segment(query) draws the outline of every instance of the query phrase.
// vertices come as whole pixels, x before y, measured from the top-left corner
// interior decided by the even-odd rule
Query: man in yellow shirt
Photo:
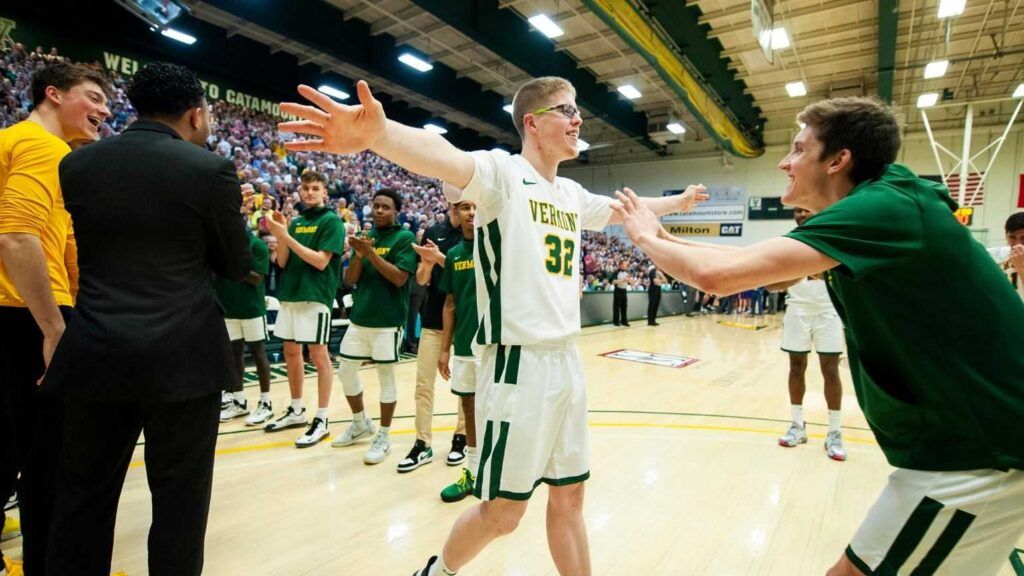
[[[108,81],[94,68],[55,61],[34,74],[31,86],[33,110],[27,120],[0,131],[0,327],[0,444],[0,501],[7,502],[17,479],[23,539],[24,571],[29,576],[44,575],[47,540],[54,497],[54,471],[59,452],[62,423],[60,402],[46,387],[38,386],[61,336],[77,290],[77,257],[70,217],[65,209],[59,185],[58,167],[73,141],[98,139],[100,124],[111,115],[106,105],[112,89]],[[17,571],[8,559],[1,559],[0,576]]]

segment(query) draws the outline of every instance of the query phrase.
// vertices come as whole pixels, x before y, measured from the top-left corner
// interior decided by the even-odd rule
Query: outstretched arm
[[[683,194],[663,197],[638,197],[640,202],[644,204],[651,212],[658,216],[662,216],[679,212],[690,212],[696,204],[709,198],[704,184],[688,185]],[[623,223],[620,214],[615,211],[607,225],[618,225]],[[631,194],[632,190],[628,188],[623,188],[627,194]]]
[[[655,215],[633,193],[625,194],[618,193],[621,206],[616,208],[620,215],[627,233],[633,242],[647,254],[657,266],[676,278],[703,291],[720,295],[732,294],[743,290],[782,282],[819,273],[839,265],[837,261],[799,241],[783,237],[770,239],[750,246],[730,251],[724,251],[704,246],[685,246],[659,237],[660,223]]]
[[[340,104],[309,86],[299,85],[298,92],[315,106],[292,103],[281,103],[281,112],[297,116],[303,120],[279,123],[279,131],[307,135],[308,139],[285,143],[287,150],[308,151],[348,154],[369,150],[414,173],[448,182],[460,188],[465,187],[472,178],[475,168],[472,158],[468,153],[457,148],[439,135],[417,128],[409,127],[386,118],[382,105],[373,96],[366,81],[359,81],[357,85],[358,105]]]

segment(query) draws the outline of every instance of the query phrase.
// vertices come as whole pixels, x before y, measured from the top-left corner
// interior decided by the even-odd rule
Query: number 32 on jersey
[[[548,272],[552,274],[565,276],[571,278],[573,273],[573,267],[575,260],[575,244],[574,239],[564,238],[554,234],[548,234],[544,239],[547,252],[547,256],[545,260],[545,267]]]

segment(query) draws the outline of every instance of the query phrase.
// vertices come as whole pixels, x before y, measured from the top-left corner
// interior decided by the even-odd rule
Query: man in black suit
[[[201,83],[186,67],[156,62],[137,72],[126,91],[140,118],[122,134],[76,150],[60,164],[60,179],[79,245],[80,287],[76,312],[60,342],[45,381],[66,396],[64,447],[59,470],[60,489],[51,533],[47,575],[109,575],[117,505],[124,478],[141,431],[145,431],[145,463],[152,496],[153,519],[149,537],[149,567],[151,575],[197,575],[202,572],[204,540],[210,500],[221,388],[235,376],[229,341],[211,283],[212,272],[228,280],[241,280],[250,268],[250,255],[240,212],[240,185],[231,162],[202,148],[210,132],[210,114]]]

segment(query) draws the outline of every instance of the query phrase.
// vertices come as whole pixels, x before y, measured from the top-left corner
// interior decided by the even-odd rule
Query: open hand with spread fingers
[[[328,96],[307,85],[300,85],[297,90],[304,98],[311,102],[313,106],[295,103],[281,103],[280,108],[283,113],[298,116],[301,120],[278,123],[279,131],[308,136],[306,140],[295,140],[284,143],[287,150],[298,151],[328,152],[338,154],[350,154],[369,149],[384,133],[387,120],[381,103],[374,98],[366,81],[359,80],[356,87],[359,105],[348,105],[337,103]]]
[[[616,198],[620,201],[617,205],[613,203],[613,209],[621,217],[623,225],[627,234],[633,243],[637,244],[642,237],[647,236],[657,237],[663,228],[656,214],[646,206],[632,190],[625,188],[625,192],[615,191]]]

